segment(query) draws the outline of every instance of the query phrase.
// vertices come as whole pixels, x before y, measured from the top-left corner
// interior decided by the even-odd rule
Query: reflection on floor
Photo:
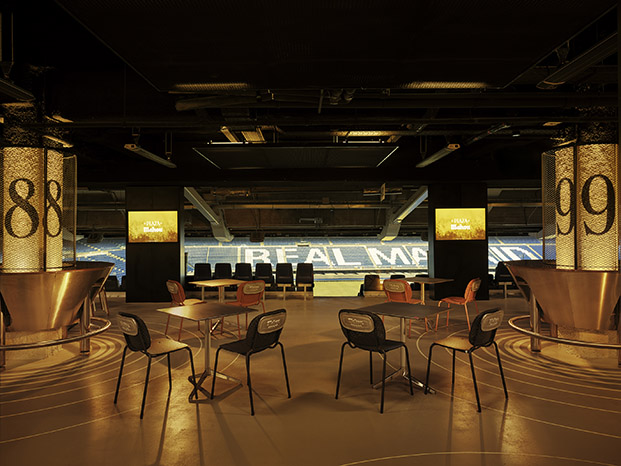
[[[144,420],[138,419],[147,358],[129,354],[117,406],[112,403],[121,354],[124,344],[113,315],[124,309],[142,315],[154,335],[163,334],[166,317],[154,310],[162,304],[127,304],[120,298],[109,298],[114,328],[93,340],[90,356],[79,356],[77,343],[69,344],[50,359],[27,363],[9,362],[8,369],[0,373],[0,461],[3,466],[40,465],[288,465],[526,465],[620,464],[621,371],[613,360],[588,363],[567,357],[548,342],[539,356],[528,351],[528,338],[503,326],[497,335],[509,391],[509,401],[505,401],[493,351],[474,353],[483,411],[478,414],[467,359],[458,354],[455,388],[451,390],[451,354],[436,350],[430,384],[437,394],[425,396],[419,389],[411,397],[404,381],[387,383],[384,415],[379,414],[379,391],[370,388],[367,353],[346,349],[340,399],[334,398],[339,349],[344,339],[337,322],[337,311],[383,302],[382,298],[268,299],[267,310],[285,307],[289,316],[281,339],[285,346],[293,398],[287,399],[279,351],[269,351],[254,357],[252,369],[256,416],[250,417],[247,390],[219,380],[214,401],[188,402],[190,368],[185,354],[173,354],[173,388],[169,395],[165,358],[153,364]],[[415,376],[424,380],[429,344],[435,338],[466,330],[463,312],[452,312],[450,328],[424,334],[421,324],[416,324],[408,342]],[[479,302],[479,309],[503,306],[508,317],[527,313],[527,305],[520,297]],[[195,325],[185,324],[182,339],[192,346],[199,371],[203,367],[204,345]],[[244,361],[223,353],[221,370],[245,381]],[[398,339],[398,320],[385,318],[390,338]],[[381,365],[378,358],[374,365],[374,379],[379,380]],[[211,349],[231,337],[217,335]],[[398,361],[397,353],[388,357],[393,367]]]

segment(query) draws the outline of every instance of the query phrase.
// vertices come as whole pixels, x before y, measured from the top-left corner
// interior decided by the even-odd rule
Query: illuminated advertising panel
[[[435,213],[436,217],[436,222],[435,237],[437,241],[448,240],[486,240],[486,227],[485,208],[451,208],[449,209],[436,209]]]
[[[128,214],[128,243],[163,242],[178,242],[177,215],[177,211],[130,211]]]

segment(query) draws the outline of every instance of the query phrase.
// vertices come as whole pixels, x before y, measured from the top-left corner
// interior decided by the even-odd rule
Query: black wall
[[[429,186],[428,204],[429,246],[429,255],[428,259],[430,276],[441,278],[454,278],[452,282],[434,285],[434,292],[433,299],[438,300],[448,296],[463,296],[468,282],[474,278],[482,278],[481,286],[477,294],[477,299],[489,299],[488,268],[488,240],[435,241],[435,208],[487,208],[487,186],[483,183],[452,184],[434,184]]]
[[[183,187],[127,187],[126,192],[126,211],[173,210],[178,211],[178,243],[126,243],[126,302],[170,302],[171,298],[166,286],[166,280],[171,279],[183,282],[185,271],[184,246],[184,212],[183,208],[184,196]]]

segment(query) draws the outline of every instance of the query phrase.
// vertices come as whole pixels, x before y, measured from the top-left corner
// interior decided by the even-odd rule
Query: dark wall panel
[[[185,271],[184,248],[184,216],[183,205],[184,199],[183,188],[175,187],[128,187],[126,191],[126,211],[173,210],[178,211],[178,235],[179,241],[175,243],[126,243],[126,250],[126,302],[170,302],[170,296],[165,284],[166,280],[171,279],[183,282]]]
[[[483,183],[452,183],[429,185],[428,205],[429,243],[429,270],[430,276],[444,278],[451,278],[455,281],[435,285],[433,299],[437,300],[449,296],[462,296],[469,281],[474,278],[481,278],[482,282],[476,299],[489,299],[488,268],[488,240],[435,241],[435,208],[487,208],[487,186]]]

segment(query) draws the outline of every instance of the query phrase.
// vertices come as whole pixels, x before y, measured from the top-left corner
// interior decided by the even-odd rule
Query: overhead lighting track
[[[169,160],[165,159],[154,154],[150,152],[136,144],[125,144],[124,147],[125,149],[130,151],[152,161],[167,167],[170,168],[177,168],[177,166]]]
[[[568,81],[586,69],[600,62],[617,51],[617,33],[615,32],[588,50],[558,69],[543,80],[538,83],[536,87],[540,89],[549,90],[554,89]]]
[[[461,147],[460,144],[448,144],[448,145],[429,156],[424,159],[415,166],[418,168],[422,168],[427,166],[439,160],[457,150]]]

